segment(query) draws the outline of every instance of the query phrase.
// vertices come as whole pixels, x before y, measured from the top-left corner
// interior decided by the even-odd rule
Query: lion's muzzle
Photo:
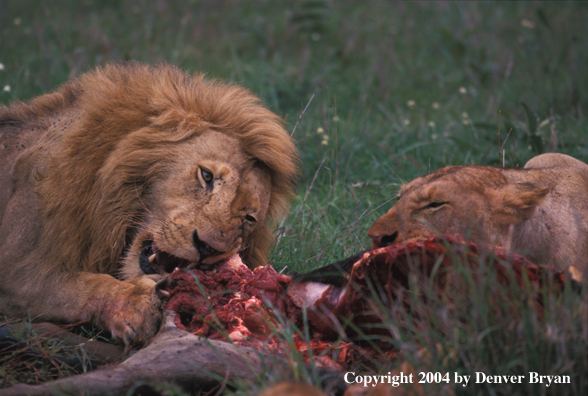
[[[385,247],[393,244],[397,238],[399,233],[396,231],[392,233],[372,233],[372,229],[368,232],[368,236],[372,239],[372,244],[374,249],[376,248]]]
[[[192,233],[193,244],[200,256],[200,261],[201,261],[209,257],[219,255],[226,252],[222,252],[217,250],[204,241],[199,238],[197,230],[194,230],[193,235]]]

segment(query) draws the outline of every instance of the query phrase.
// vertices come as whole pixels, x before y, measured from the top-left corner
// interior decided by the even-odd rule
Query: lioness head
[[[458,233],[468,240],[501,244],[509,232],[509,228],[531,217],[537,205],[545,196],[549,190],[530,183],[515,183],[509,181],[503,170],[491,167],[473,166],[450,166],[416,179],[402,187],[397,197],[398,201],[391,209],[374,223],[368,232],[374,247],[383,247],[391,244],[404,243],[437,235]]]

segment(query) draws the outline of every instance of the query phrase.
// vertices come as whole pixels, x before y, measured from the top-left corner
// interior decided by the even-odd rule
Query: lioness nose
[[[220,253],[219,251],[213,248],[208,244],[199,238],[197,230],[194,230],[193,235],[193,244],[200,256],[200,261],[207,257],[216,255]]]
[[[373,246],[375,248],[388,246],[394,243],[398,236],[398,231],[393,232],[395,233],[389,234],[384,234],[372,235],[368,234],[372,240]]]

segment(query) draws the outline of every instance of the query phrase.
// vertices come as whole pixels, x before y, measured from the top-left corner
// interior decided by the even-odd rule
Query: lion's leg
[[[162,318],[161,304],[165,291],[159,289],[159,285],[147,276],[128,281],[120,281],[109,275],[83,272],[66,274],[49,274],[41,281],[36,277],[12,284],[11,290],[2,290],[2,294],[10,297],[0,300],[0,311],[5,314],[22,317],[28,315],[36,320],[66,323],[74,323],[93,320],[97,326],[109,331],[114,337],[123,341],[127,345],[133,342],[145,342],[159,331]]]
[[[28,316],[36,320],[66,323],[75,323],[88,320],[95,320],[98,326],[111,332],[113,336],[128,344],[136,340],[146,340],[158,331],[162,316],[161,307],[162,291],[157,289],[155,281],[146,276],[130,281],[120,281],[109,275],[65,269],[60,259],[52,259],[48,253],[40,250],[43,232],[43,221],[40,217],[35,194],[32,189],[22,188],[17,190],[8,204],[0,225],[0,314],[21,318]]]

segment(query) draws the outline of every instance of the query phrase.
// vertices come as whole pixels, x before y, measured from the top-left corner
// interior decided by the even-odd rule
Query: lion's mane
[[[36,194],[42,197],[40,211],[44,221],[39,242],[41,254],[54,258],[48,262],[62,271],[80,270],[113,274],[117,270],[125,249],[132,240],[134,227],[145,211],[141,197],[154,175],[165,172],[170,153],[169,147],[210,129],[238,138],[244,152],[264,167],[271,176],[272,184],[267,221],[272,222],[286,213],[288,199],[293,192],[299,159],[292,138],[284,129],[282,119],[261,105],[259,99],[245,89],[230,84],[208,81],[201,75],[191,76],[170,65],[148,66],[132,62],[105,66],[64,85],[57,92],[42,96],[27,103],[17,103],[0,110],[0,125],[6,130],[28,131],[20,139],[33,145],[14,165],[15,176],[23,172],[32,172],[28,177],[38,180]],[[265,263],[272,234],[267,225],[258,230],[251,245],[243,253],[245,261]],[[48,134],[43,139],[37,138],[41,134]]]

